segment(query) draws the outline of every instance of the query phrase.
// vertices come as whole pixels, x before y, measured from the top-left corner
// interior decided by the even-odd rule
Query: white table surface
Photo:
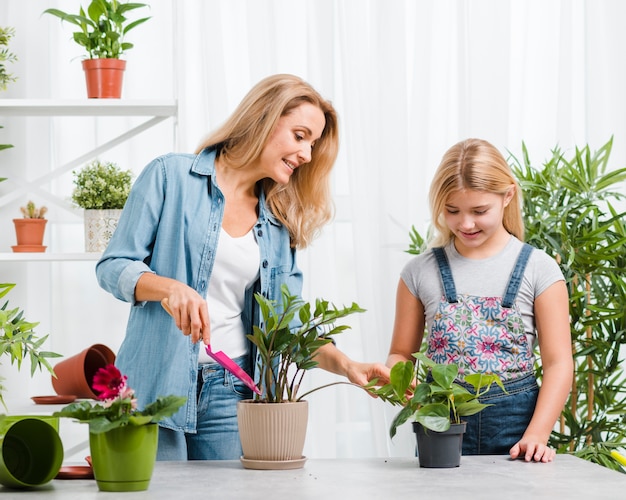
[[[38,498],[82,500],[93,499],[174,499],[201,498],[205,499],[270,500],[290,499],[299,500],[401,499],[406,498],[471,500],[512,499],[605,499],[610,500],[626,498],[626,475],[569,455],[558,455],[553,463],[545,464],[513,461],[503,456],[463,456],[460,467],[449,469],[433,469],[419,468],[417,458],[323,459],[308,459],[302,469],[265,471],[245,469],[239,461],[157,462],[148,491],[139,492],[113,493],[99,492],[95,480],[55,480],[34,490],[10,490],[0,486],[0,496],[22,500]]]

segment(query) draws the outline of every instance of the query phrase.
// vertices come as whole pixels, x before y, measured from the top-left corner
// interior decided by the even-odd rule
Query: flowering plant
[[[81,422],[89,423],[89,429],[91,433],[102,433],[121,426],[130,425],[144,425],[157,422],[166,417],[173,415],[186,401],[186,397],[172,395],[163,397],[158,397],[156,401],[147,405],[142,411],[138,410],[133,390],[127,384],[127,376],[121,374],[117,367],[111,364],[98,370],[94,377],[92,387],[98,395],[98,399],[104,402],[93,405],[89,400],[70,404],[58,412],[54,412],[53,416],[74,418]]]
[[[79,171],[73,171],[75,188],[72,194],[72,201],[79,207],[86,209],[122,209],[129,195],[132,183],[132,170],[123,170],[116,164],[112,162],[102,162],[98,160],[94,160]]]

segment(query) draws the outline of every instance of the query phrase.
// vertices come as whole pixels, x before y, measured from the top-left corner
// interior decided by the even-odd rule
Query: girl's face
[[[264,148],[260,158],[259,165],[263,177],[269,177],[279,184],[287,184],[294,170],[307,163],[311,160],[312,150],[316,141],[320,138],[325,126],[325,116],[320,108],[310,103],[303,103],[279,119],[276,127]]]
[[[455,237],[455,246],[462,255],[469,257],[481,258],[493,254],[505,245],[510,236],[504,227],[503,222],[504,209],[512,199],[514,192],[513,186],[504,196],[483,191],[465,189],[451,193],[445,205],[444,214],[445,222]]]

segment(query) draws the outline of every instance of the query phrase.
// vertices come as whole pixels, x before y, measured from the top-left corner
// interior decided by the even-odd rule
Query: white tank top
[[[232,237],[222,229],[220,235],[206,297],[210,319],[211,333],[211,347],[213,351],[223,351],[233,359],[248,353],[248,344],[245,335],[252,332],[245,332],[241,317],[244,306],[245,291],[257,280],[259,274],[260,256],[258,247],[252,230],[243,236],[236,238]],[[199,363],[214,362],[206,353],[202,346],[199,351]]]

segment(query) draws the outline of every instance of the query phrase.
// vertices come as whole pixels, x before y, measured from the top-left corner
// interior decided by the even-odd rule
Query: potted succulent
[[[390,374],[390,382],[378,388],[370,388],[370,392],[378,396],[384,401],[404,407],[392,421],[390,429],[391,439],[395,436],[398,427],[412,418],[417,440],[420,467],[456,467],[460,465],[463,435],[466,427],[461,417],[476,414],[489,405],[480,402],[478,398],[488,392],[494,382],[504,390],[501,378],[495,374],[471,374],[462,378],[463,386],[460,382],[457,364],[437,364],[422,353],[414,353],[417,363],[410,361],[398,363],[392,367]],[[467,386],[472,386],[473,392],[469,390]]]
[[[123,170],[115,163],[95,160],[78,171],[74,171],[74,189],[72,195],[72,200],[75,205],[85,210],[85,246],[87,252],[103,252],[116,228],[122,210],[130,192],[133,176],[131,170]]]
[[[47,358],[61,357],[57,353],[40,350],[48,336],[38,338],[33,329],[39,324],[31,322],[25,319],[23,310],[18,307],[10,307],[8,299],[0,306],[0,359],[8,355],[11,364],[16,364],[19,371],[23,362],[27,357],[31,362],[31,377],[37,368],[41,370],[44,366],[54,377],[54,371]],[[0,298],[5,297],[16,285],[11,283],[0,283]],[[4,389],[0,383],[0,403],[6,408],[2,393]]]
[[[44,233],[47,220],[45,217],[48,209],[44,206],[37,208],[33,201],[28,201],[27,205],[20,208],[23,217],[19,218],[13,219],[16,233],[17,245],[12,247],[14,252],[44,252],[46,248],[43,244]]]
[[[335,382],[299,394],[300,385],[306,371],[318,365],[315,356],[318,349],[331,342],[332,337],[350,328],[346,325],[335,325],[336,321],[364,310],[354,303],[348,307],[337,308],[326,300],[316,299],[314,307],[300,298],[291,294],[284,284],[281,290],[281,301],[272,301],[259,294],[255,295],[263,320],[262,326],[254,326],[253,333],[248,335],[257,352],[256,381],[261,394],[255,394],[253,399],[240,401],[237,408],[239,431],[244,455],[241,460],[245,468],[262,469],[286,469],[301,468],[305,460],[302,454],[306,433],[308,414],[308,402],[303,398],[314,391],[336,384],[355,385],[344,381]]]
[[[131,21],[126,16],[128,12],[140,8],[147,7],[147,4],[139,3],[122,2],[117,0],[92,0],[87,8],[87,13],[81,6],[78,14],[70,14],[54,8],[46,9],[44,13],[50,14],[79,27],[79,30],[73,33],[73,40],[79,45],[85,48],[88,57],[81,62],[86,76],[88,98],[120,98],[122,85],[123,73],[126,66],[126,61],[119,58],[126,52],[133,47],[132,43],[125,41],[126,33],[151,18],[147,17]]]

